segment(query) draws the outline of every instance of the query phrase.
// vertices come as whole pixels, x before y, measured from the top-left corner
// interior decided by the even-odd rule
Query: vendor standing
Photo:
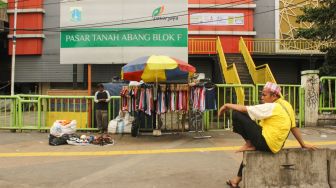
[[[97,91],[95,94],[94,101],[96,104],[96,116],[97,126],[100,132],[103,133],[107,133],[108,121],[108,104],[110,99],[110,95],[108,91],[106,90],[104,90],[104,88],[103,84],[98,84],[97,87]]]

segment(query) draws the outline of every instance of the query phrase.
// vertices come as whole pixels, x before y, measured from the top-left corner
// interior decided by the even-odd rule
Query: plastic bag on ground
[[[70,121],[64,120],[56,120],[53,124],[51,128],[50,129],[50,134],[54,136],[59,137],[63,135],[64,134],[74,134],[76,131],[77,121],[75,120]]]
[[[123,113],[124,112],[120,112],[118,116],[114,119],[109,122],[108,127],[108,132],[113,134],[120,133],[131,133],[132,123],[134,121],[134,117],[132,116],[127,112]]]
[[[67,144],[67,140],[69,137],[70,136],[65,134],[59,137],[57,137],[53,135],[50,134],[49,137],[49,145],[55,146]]]

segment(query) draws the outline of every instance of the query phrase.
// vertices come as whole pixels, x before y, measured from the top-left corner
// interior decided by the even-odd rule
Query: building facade
[[[87,77],[88,67],[87,63],[71,64],[61,64],[61,33],[64,28],[62,24],[62,11],[67,2],[58,0],[27,0],[18,2],[16,59],[15,74],[15,81],[18,87],[17,92],[45,94],[48,89],[87,89]],[[303,4],[290,1],[291,7],[288,0],[260,0],[256,1],[250,0],[190,0],[186,2],[187,10],[179,14],[187,16],[188,38],[220,38],[225,53],[239,53],[238,44],[240,37],[247,39],[269,39],[273,40],[284,39],[293,39],[295,29],[302,25],[295,25],[294,17],[288,18],[289,12],[295,9],[298,15]],[[298,76],[300,71],[307,68],[317,68],[324,57],[311,55],[260,55],[252,54],[256,64],[268,63],[275,74],[280,83],[299,83]],[[120,76],[120,70],[124,63],[115,63],[112,59],[110,63],[98,64],[91,62],[92,83],[110,82],[114,76]],[[6,82],[9,74],[10,56],[12,52],[12,45],[14,14],[14,0],[9,0],[7,13],[9,17],[9,33],[1,32],[7,34],[8,44],[1,49],[8,49],[9,56],[3,54],[0,62],[1,82]],[[215,71],[218,67],[214,64],[216,57],[204,54],[189,55],[189,63],[195,66],[198,72],[203,72],[208,77],[215,79],[219,73]],[[74,7],[83,7],[86,0],[75,2]],[[96,23],[112,24],[104,20],[96,20]],[[99,1],[95,1],[96,5],[102,6]],[[163,1],[152,1],[158,3]]]

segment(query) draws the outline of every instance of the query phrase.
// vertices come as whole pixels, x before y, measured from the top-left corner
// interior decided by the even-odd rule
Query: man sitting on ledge
[[[300,131],[295,124],[295,117],[293,109],[290,103],[281,98],[281,88],[276,84],[271,82],[267,82],[263,89],[261,99],[263,104],[251,106],[246,106],[228,103],[223,105],[218,112],[218,116],[230,109],[234,110],[232,114],[233,122],[233,131],[241,135],[245,139],[245,144],[237,151],[240,152],[250,150],[256,150],[276,153],[281,150],[290,132],[292,133],[300,144],[302,148],[312,149],[316,149],[315,146],[305,143],[302,138]],[[242,174],[243,164],[241,163],[237,176],[235,178],[231,179],[226,182],[231,187],[237,187],[242,179]],[[259,123],[254,122],[258,119]]]

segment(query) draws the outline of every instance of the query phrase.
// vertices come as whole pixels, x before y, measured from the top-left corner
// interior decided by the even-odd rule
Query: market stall
[[[122,100],[122,110],[132,113],[136,113],[137,118],[141,118],[141,114],[145,114],[146,119],[151,119],[152,130],[154,135],[160,135],[162,129],[167,131],[169,127],[172,132],[173,130],[184,131],[187,127],[189,130],[189,125],[186,120],[189,111],[193,110],[202,112],[206,110],[206,97],[210,92],[204,89],[199,89],[206,87],[198,84],[194,86],[190,86],[189,83],[191,76],[197,71],[194,67],[185,62],[166,56],[145,56],[137,59],[129,63],[122,68],[122,79],[133,81],[143,81],[143,83],[138,86],[124,86],[121,93]],[[215,99],[215,96],[211,96],[211,99]],[[176,125],[178,126],[176,130]]]

